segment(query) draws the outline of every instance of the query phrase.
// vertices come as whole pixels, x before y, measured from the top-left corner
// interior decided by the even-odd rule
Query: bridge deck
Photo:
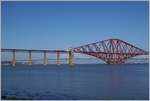
[[[6,51],[9,52],[15,51],[18,52],[30,52],[28,51],[35,52],[44,52],[57,53],[57,52],[62,53],[67,53],[69,51],[63,50],[45,50],[31,49],[1,49],[2,52]]]

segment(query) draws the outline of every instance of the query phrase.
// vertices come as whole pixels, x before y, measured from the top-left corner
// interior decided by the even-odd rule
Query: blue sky
[[[2,2],[2,48],[22,48],[45,49],[67,49],[70,47],[77,47],[82,45],[99,41],[111,38],[118,38],[133,44],[138,47],[143,49],[148,50],[148,39],[149,35],[148,16],[148,1],[121,2],[122,1],[114,2],[106,2],[102,1],[96,2],[52,2],[49,1],[45,2],[39,1],[41,2],[35,2],[27,1],[21,2],[17,1],[9,2],[11,1]]]

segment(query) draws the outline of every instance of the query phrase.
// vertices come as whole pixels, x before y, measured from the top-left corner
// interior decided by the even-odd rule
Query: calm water
[[[83,99],[87,100],[87,99],[91,100],[102,99],[148,99],[149,95],[148,73],[149,69],[148,64],[136,64],[114,65],[107,65],[101,64],[97,65],[95,64],[89,65],[83,64],[85,65],[73,65],[75,66],[63,65],[58,66],[56,65],[49,65],[45,66],[41,65],[27,66],[23,65],[19,65],[14,68],[10,66],[2,66],[2,96],[31,99]]]

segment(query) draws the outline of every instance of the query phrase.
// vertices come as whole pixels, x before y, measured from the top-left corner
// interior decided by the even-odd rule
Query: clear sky
[[[142,1],[136,2],[138,1],[130,2],[132,1],[120,2],[122,1],[116,2],[106,2],[102,1],[96,2],[54,2],[50,1],[46,2],[35,2],[27,1],[21,2],[17,1],[9,2],[11,1],[2,2],[2,48],[22,48],[45,49],[67,49],[70,47],[75,47],[94,42],[111,38],[118,38],[133,44],[138,47],[143,49],[148,50],[148,39],[149,35],[148,16],[148,1]]]

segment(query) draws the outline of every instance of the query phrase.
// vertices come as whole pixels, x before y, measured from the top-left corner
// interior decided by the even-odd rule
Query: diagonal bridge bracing
[[[108,64],[121,64],[123,63],[129,58],[140,55],[146,55],[149,53],[133,45],[119,39],[109,39],[107,40],[101,41],[94,43],[81,46],[73,49],[74,52],[76,53],[80,53],[90,55],[98,58],[103,60],[104,61]]]
[[[43,53],[43,63],[44,65],[48,64],[48,60],[47,55],[48,53],[52,53],[57,54],[57,64],[59,64],[60,60],[60,54],[68,54],[68,63],[72,65],[73,64],[73,60],[74,56],[73,53],[80,53],[88,55],[93,56],[104,61],[108,64],[120,64],[125,63],[126,60],[132,57],[134,57],[140,55],[148,55],[148,52],[135,46],[131,44],[126,42],[119,39],[107,39],[109,40],[105,40],[94,43],[89,44],[74,48],[67,50],[69,51],[63,50],[44,50],[26,49],[1,49],[1,52],[12,52],[13,54],[12,65],[15,66],[16,62],[16,58],[15,56],[16,52],[27,52],[29,55],[28,60],[28,64],[31,65],[32,63],[32,57],[31,53]]]

